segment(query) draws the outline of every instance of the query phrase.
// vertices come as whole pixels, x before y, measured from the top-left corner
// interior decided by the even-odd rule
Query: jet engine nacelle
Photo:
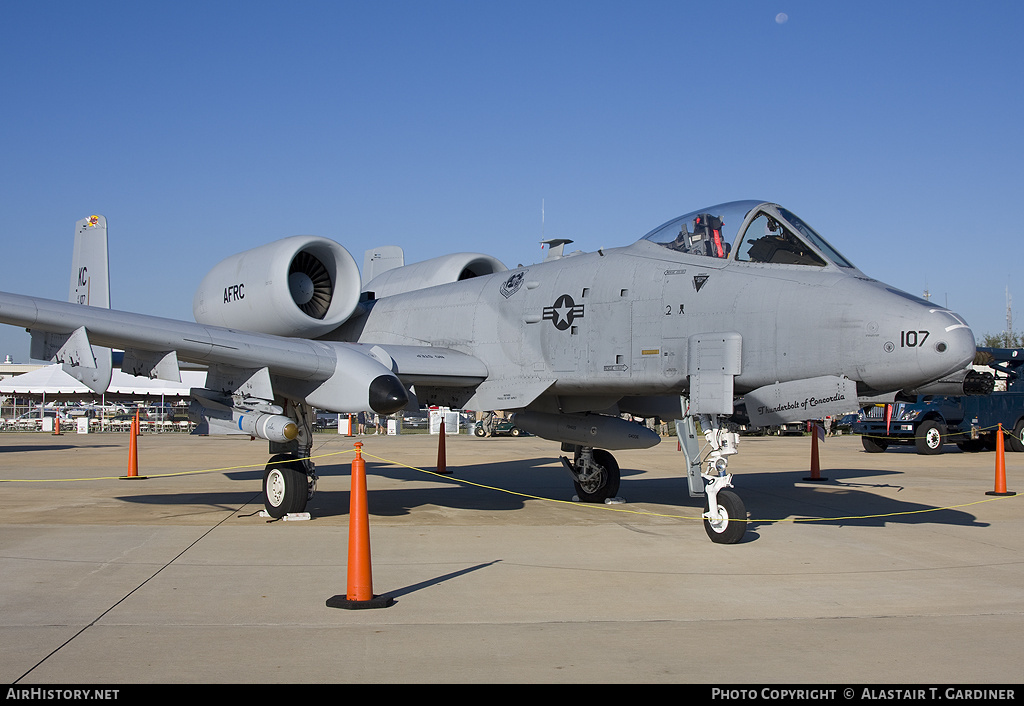
[[[293,236],[231,256],[220,262],[204,277],[194,297],[193,314],[198,323],[275,335],[314,338],[326,334],[343,323],[351,316],[359,302],[360,276],[356,262],[346,249],[330,239],[314,236]]]
[[[377,299],[407,292],[505,271],[507,267],[498,260],[490,256],[477,253],[455,253],[388,270],[375,277],[363,287],[363,291],[372,292]]]

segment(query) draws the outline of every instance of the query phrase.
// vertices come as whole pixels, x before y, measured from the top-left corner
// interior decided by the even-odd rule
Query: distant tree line
[[[997,334],[985,334],[979,342],[979,346],[983,347],[1000,348],[1019,348],[1024,347],[1024,334],[1014,333],[1004,331]]]

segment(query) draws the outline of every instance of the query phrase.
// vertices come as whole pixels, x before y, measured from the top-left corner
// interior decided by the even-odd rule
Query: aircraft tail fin
[[[69,293],[69,302],[110,309],[107,228],[105,216],[94,215],[76,222]],[[105,392],[109,386],[112,374],[112,349],[91,345],[88,339],[88,331],[83,327],[70,334],[62,334],[38,331],[32,331],[32,358],[54,360],[62,363],[63,370],[98,394]]]
[[[365,251],[361,285],[366,286],[373,278],[389,270],[404,266],[404,252],[400,246],[382,246]]]
[[[110,308],[107,226],[105,216],[94,215],[76,222],[69,296],[69,302],[103,308]]]

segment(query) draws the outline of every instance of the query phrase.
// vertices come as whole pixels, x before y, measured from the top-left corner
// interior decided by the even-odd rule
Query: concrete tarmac
[[[730,467],[751,519],[744,542],[731,546],[711,543],[699,519],[702,500],[689,498],[674,437],[649,450],[618,452],[623,505],[572,504],[572,484],[558,460],[559,445],[535,438],[447,437],[448,478],[427,474],[437,462],[437,437],[421,435],[347,437],[319,433],[314,447],[320,478],[309,521],[270,521],[259,516],[267,443],[246,438],[147,434],[138,439],[140,480],[127,480],[128,434],[3,433],[0,437],[0,681],[11,684],[294,683],[513,683],[888,684],[1017,684],[1024,681],[1024,539],[1021,496],[994,498],[995,454],[958,452],[923,457],[906,448],[868,455],[856,437],[831,437],[819,446],[822,482],[808,483],[811,437],[744,437]],[[346,592],[350,465],[357,439],[367,462],[374,592],[395,598],[390,608],[355,611],[326,607],[325,600]],[[1024,491],[1024,454],[1005,454],[1008,490]]]

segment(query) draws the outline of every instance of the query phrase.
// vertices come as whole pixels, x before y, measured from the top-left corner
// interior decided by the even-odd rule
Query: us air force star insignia
[[[552,321],[557,330],[564,330],[568,329],[574,320],[584,316],[584,305],[580,304],[578,306],[568,294],[564,294],[557,299],[552,307],[545,307],[543,311],[543,319]]]

